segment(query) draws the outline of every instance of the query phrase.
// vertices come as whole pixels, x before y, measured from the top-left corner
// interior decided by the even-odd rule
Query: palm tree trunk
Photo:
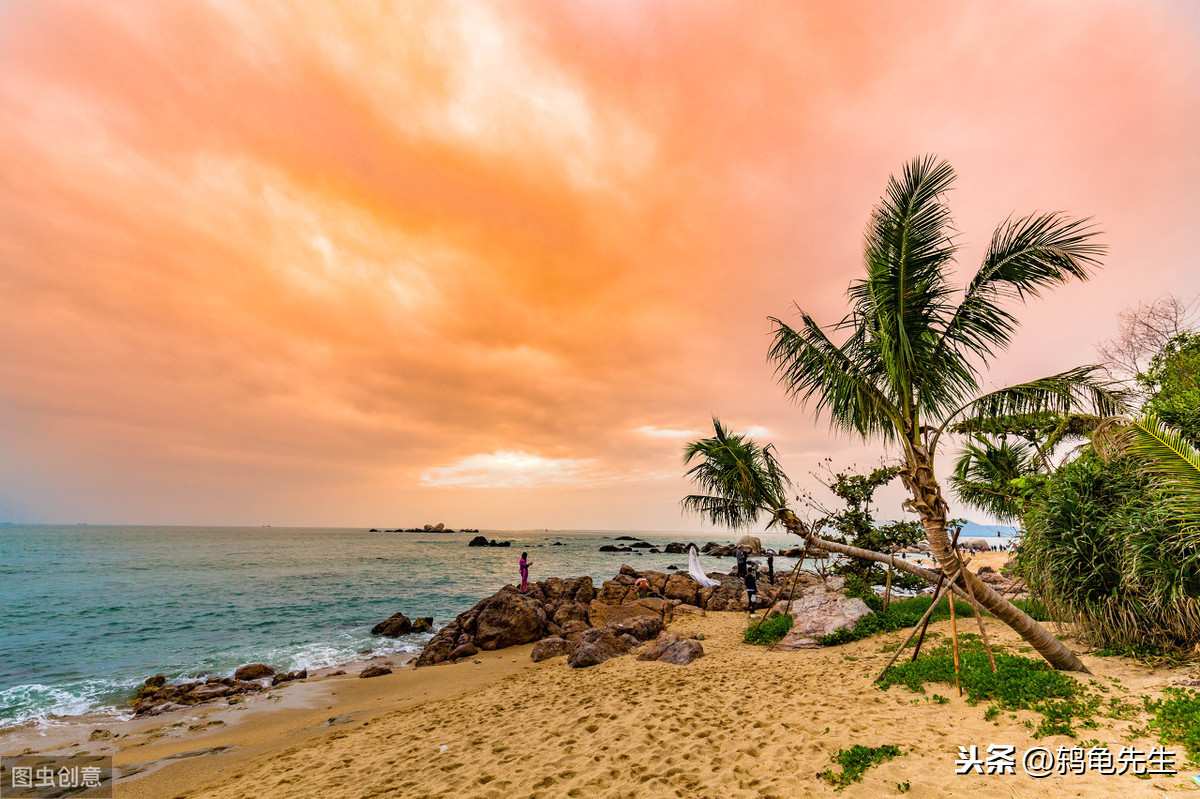
[[[931,462],[919,440],[911,444],[914,462],[900,475],[913,496],[912,507],[920,517],[928,540],[941,570],[949,577],[961,568],[961,562],[952,546],[947,530],[948,507],[935,480]],[[1074,653],[1030,617],[969,571],[962,569],[962,579],[968,582],[976,600],[991,613],[1015,631],[1057,669],[1087,673],[1091,673]]]

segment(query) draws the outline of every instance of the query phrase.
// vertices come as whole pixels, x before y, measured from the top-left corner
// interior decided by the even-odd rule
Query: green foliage
[[[1142,410],[1157,417],[1165,424],[1180,431],[1195,446],[1200,446],[1200,332],[1183,332],[1166,343],[1163,348],[1151,361],[1146,371],[1138,376],[1138,381],[1151,395]]]
[[[840,645],[881,633],[915,626],[928,609],[931,597],[916,597],[896,599],[891,602],[886,612],[882,609],[883,599],[873,596],[863,599],[872,607],[873,613],[860,619],[852,630],[839,630],[831,634],[816,637],[817,642],[824,646]],[[931,616],[931,622],[949,619],[949,609],[944,600]],[[972,614],[971,606],[967,602],[957,601],[955,605],[955,613],[961,616],[968,616]]]
[[[814,523],[814,527],[830,540],[873,551],[887,553],[913,545],[924,538],[924,530],[920,523],[895,521],[877,525],[870,508],[875,491],[895,479],[901,470],[896,466],[877,467],[867,474],[859,474],[849,470],[833,473],[825,486],[844,503],[845,507],[828,513]],[[856,558],[844,558],[833,568],[834,572],[847,578],[847,585],[883,585],[886,581],[886,566],[875,562]],[[920,578],[893,570],[893,585],[898,589],[912,589],[925,585]]]
[[[771,645],[782,639],[792,627],[793,619],[792,614],[779,614],[764,621],[760,624],[751,625],[745,632],[743,642],[749,644]]]
[[[1019,550],[1019,570],[1032,590],[1057,618],[1076,622],[1085,638],[1098,647],[1188,649],[1200,642],[1200,547],[1139,463],[1129,457],[1106,462],[1089,450],[1048,477],[1045,491],[1032,503],[1026,517],[1026,532]]]
[[[765,512],[773,514],[786,507],[790,482],[777,461],[773,445],[760,446],[748,437],[732,433],[713,417],[715,436],[686,444],[683,457],[685,465],[692,464],[685,474],[704,494],[687,496],[681,503],[685,511],[695,513],[717,524],[735,528],[748,525]]]
[[[1091,693],[1076,680],[1041,661],[1001,652],[994,653],[998,672],[993,673],[981,643],[976,637],[960,636],[960,682],[971,704],[989,700],[1002,710],[1031,710],[1042,715],[1042,720],[1033,733],[1036,738],[1051,735],[1075,735],[1075,727],[1097,727],[1094,717],[1100,708],[1100,697]],[[951,646],[944,643],[916,660],[895,665],[887,671],[878,684],[883,690],[899,683],[916,692],[924,692],[925,683],[955,684],[953,656]]]
[[[816,775],[839,790],[855,782],[860,782],[867,769],[903,754],[896,745],[886,745],[871,747],[856,744],[847,749],[840,749],[831,756],[831,761],[841,767],[841,773],[836,773],[831,768]]]
[[[1184,746],[1190,759],[1194,761],[1200,761],[1200,692],[1179,688],[1169,687],[1164,689],[1164,696],[1160,699],[1152,700],[1148,697],[1144,699],[1145,709],[1155,715],[1149,723],[1150,728],[1155,731],[1162,742],[1169,744],[1178,743]]]

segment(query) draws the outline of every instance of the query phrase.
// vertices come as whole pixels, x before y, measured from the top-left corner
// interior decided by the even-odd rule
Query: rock
[[[367,666],[359,675],[360,678],[371,678],[393,673],[391,669],[385,666]]]
[[[485,547],[489,545],[489,540],[484,536],[480,535],[471,539],[468,543],[468,547]]]
[[[674,607],[672,612],[675,614],[694,615],[704,617],[706,614],[705,610],[694,605],[686,604],[681,604]]]
[[[570,640],[574,640],[584,631],[591,628],[589,624],[586,620],[573,620],[565,623],[561,628],[560,637]]]
[[[492,650],[535,641],[541,637],[547,621],[545,611],[535,599],[521,594],[513,588],[507,586],[489,599],[477,616],[475,639],[480,649]]]
[[[664,597],[671,599],[677,599],[686,604],[696,605],[700,585],[688,575],[680,573],[670,575],[666,581],[662,592]]]
[[[196,703],[203,702],[222,697],[227,696],[234,693],[234,689],[228,686],[218,683],[204,685],[194,689],[184,696],[184,700]]]
[[[425,532],[431,532],[435,529],[434,528],[432,524],[425,524],[423,528],[424,533]]]
[[[603,627],[614,621],[644,615],[657,615],[664,624],[669,624],[675,604],[664,600],[651,597],[627,603],[615,604],[607,604],[598,599],[591,602],[589,606],[589,621],[593,627]]]
[[[680,636],[676,633],[669,631],[663,631],[656,639],[646,644],[636,656],[637,660],[646,661],[653,660],[657,660],[659,656],[663,654],[669,646],[681,640]]]
[[[157,674],[148,679],[143,683],[143,687],[152,688],[161,688],[166,682],[165,676],[161,674]]]
[[[628,634],[638,641],[645,641],[655,638],[663,631],[664,627],[661,617],[654,615],[639,615],[628,618],[615,620],[608,623],[606,627],[618,635]]]
[[[653,545],[649,543],[641,541],[639,541],[630,545],[631,548],[649,549],[653,547]]]
[[[760,539],[756,536],[746,535],[740,538],[737,543],[737,547],[751,555],[762,555],[764,552]]]
[[[433,621],[433,617],[420,617],[412,621],[412,632],[416,633],[427,632],[432,629]]]
[[[561,542],[557,541],[553,543],[549,546],[563,546],[565,545]]]
[[[473,642],[468,641],[454,648],[449,655],[449,660],[456,660],[476,655],[480,651]]]
[[[670,571],[676,571],[679,567],[673,564],[666,568]]]
[[[581,668],[596,665],[628,652],[632,647],[630,643],[614,634],[612,630],[605,628],[593,628],[583,632],[568,656],[568,665],[573,668]]]
[[[309,676],[305,668],[304,670],[293,671],[282,674],[276,674],[272,679],[272,686],[278,685],[287,682],[305,679]]]
[[[410,619],[399,611],[384,621],[377,624],[372,628],[371,633],[375,635],[379,635],[387,637],[398,637],[413,632],[413,625]]]
[[[614,538],[614,540],[636,541],[641,540],[636,537],[627,535],[622,535]]]
[[[608,544],[600,546],[598,550],[600,552],[608,552],[613,553],[621,551],[621,548],[613,545],[606,545]]]
[[[531,653],[532,662],[539,662],[548,659],[567,655],[573,647],[573,643],[563,638],[553,637],[540,640],[534,646]]]
[[[860,599],[846,597],[840,587],[840,581],[810,586],[797,598],[793,600],[791,611],[794,620],[792,628],[776,648],[782,649],[805,648],[809,645],[802,639],[811,639],[845,629],[852,629],[861,618],[871,614],[870,608]],[[775,605],[779,609],[787,605]]]
[[[678,665],[685,665],[704,655],[703,646],[696,640],[682,640],[669,646],[656,660],[660,662]]]
[[[666,545],[665,552],[669,554],[684,554],[687,550],[686,545],[682,543],[673,542]]]
[[[581,602],[571,601],[563,604],[556,610],[553,616],[553,622],[561,627],[570,621],[588,621],[589,613],[588,605]]]
[[[245,665],[237,669],[234,676],[238,680],[253,680],[270,677],[273,677],[275,673],[274,669],[264,664],[258,663]]]
[[[105,729],[94,729],[89,737],[89,741],[106,740],[116,738],[117,734]]]

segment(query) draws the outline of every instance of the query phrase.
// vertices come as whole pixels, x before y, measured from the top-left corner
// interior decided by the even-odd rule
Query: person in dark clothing
[[[742,548],[738,548],[736,552],[737,576],[742,579],[746,578],[747,568],[747,554]]]
[[[766,556],[768,573],[768,579],[771,585],[774,585],[774,571],[773,564],[774,550],[767,550]]]
[[[749,603],[749,610],[753,612],[757,599],[757,569],[751,568],[746,570],[744,577],[744,583],[747,591]]]

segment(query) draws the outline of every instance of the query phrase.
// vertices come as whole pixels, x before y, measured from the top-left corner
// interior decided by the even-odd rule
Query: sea
[[[410,617],[433,616],[435,630],[502,586],[519,581],[517,560],[528,551],[532,580],[590,575],[598,586],[626,563],[638,569],[688,568],[685,554],[601,553],[598,548],[629,535],[660,547],[672,541],[733,543],[736,536],[727,531],[483,530],[478,535],[513,543],[507,548],[471,548],[466,545],[477,533],[375,532],[359,528],[184,527],[4,524],[0,530],[0,727],[64,724],[79,715],[128,717],[127,700],[146,677],[162,673],[172,680],[231,675],[239,665],[261,661],[279,670],[318,669],[382,655],[417,652],[432,635],[428,633],[389,639],[370,635],[371,626],[398,611]],[[767,548],[800,546],[799,538],[777,532],[755,533]],[[705,571],[729,571],[732,560],[701,557]],[[776,572],[790,570],[795,561],[776,557]],[[977,528],[971,534],[993,537],[1004,530]]]

